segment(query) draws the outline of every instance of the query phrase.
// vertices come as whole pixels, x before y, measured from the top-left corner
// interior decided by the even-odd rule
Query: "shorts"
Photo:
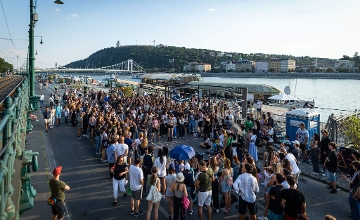
[[[333,173],[327,170],[326,169],[326,174],[327,180],[332,181],[336,181],[336,173]]]
[[[198,206],[202,207],[204,204],[204,202],[206,206],[210,206],[211,205],[211,201],[212,191],[210,190],[211,191],[202,192],[198,192]]]
[[[256,213],[256,202],[250,203],[244,200],[243,200],[241,196],[239,196],[239,211],[240,215],[245,215],[248,208],[250,215],[255,215]]]
[[[306,149],[306,145],[303,143],[301,143],[299,147],[301,150],[305,150]]]
[[[132,158],[133,158],[134,154],[134,152],[135,151],[131,150],[127,152],[129,153],[128,154],[127,157]]]
[[[50,119],[44,119],[44,121],[46,124],[50,123]]]
[[[276,214],[270,210],[269,209],[268,216],[267,215],[268,219],[275,220],[281,220],[285,219],[283,217],[283,213],[279,214]]]
[[[166,202],[171,203],[174,201],[174,196],[166,196]]]
[[[135,191],[131,190],[131,198],[132,198],[136,200],[141,200],[142,198],[142,193],[143,189],[142,186],[139,190]]]
[[[56,114],[55,117],[56,119],[60,119],[61,118],[61,114]]]
[[[58,201],[55,205],[51,206],[52,214],[58,218],[59,219],[63,218],[65,215],[65,211],[66,211],[64,202],[60,201]]]
[[[230,191],[232,186],[227,185],[226,181],[222,181],[221,188],[223,193],[226,193]]]

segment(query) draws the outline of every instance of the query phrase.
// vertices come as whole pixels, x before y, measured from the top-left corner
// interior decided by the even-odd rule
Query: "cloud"
[[[206,11],[211,12],[212,12],[216,10],[217,9],[209,9]]]
[[[71,17],[80,17],[76,14],[71,14]]]
[[[56,7],[55,11],[60,12],[61,10],[57,8]]]

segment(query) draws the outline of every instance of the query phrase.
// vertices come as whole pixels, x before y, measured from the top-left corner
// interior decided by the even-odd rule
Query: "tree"
[[[327,68],[326,71],[326,73],[330,73],[334,72],[333,68]]]
[[[352,144],[356,147],[359,147],[360,141],[360,118],[358,118],[354,116],[352,116],[344,121],[343,126],[345,138],[345,142],[348,144]]]

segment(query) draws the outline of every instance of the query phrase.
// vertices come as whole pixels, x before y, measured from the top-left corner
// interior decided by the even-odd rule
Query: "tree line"
[[[7,62],[2,58],[0,56],[0,73],[4,73],[8,71],[12,71],[13,69],[13,65]]]

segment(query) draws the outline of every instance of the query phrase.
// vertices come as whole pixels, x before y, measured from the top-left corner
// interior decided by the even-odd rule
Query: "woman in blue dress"
[[[255,160],[256,163],[258,160],[257,146],[255,145],[257,136],[256,135],[256,131],[255,128],[250,136],[249,155],[250,153],[251,157]]]

